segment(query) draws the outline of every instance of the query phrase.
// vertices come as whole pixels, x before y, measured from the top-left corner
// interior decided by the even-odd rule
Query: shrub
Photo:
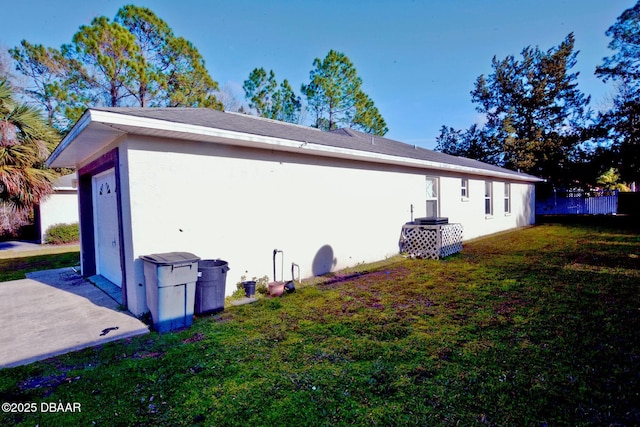
[[[78,242],[79,240],[79,223],[73,223],[71,224],[54,224],[48,228],[45,234],[45,242],[49,244],[60,244]]]
[[[256,281],[256,293],[263,295],[268,295],[269,291],[268,289],[269,277],[265,276],[258,278],[254,276],[251,280]],[[246,276],[242,275],[240,281],[236,285],[237,289],[232,295],[232,297],[237,298],[244,297],[245,293],[243,282],[248,280]]]

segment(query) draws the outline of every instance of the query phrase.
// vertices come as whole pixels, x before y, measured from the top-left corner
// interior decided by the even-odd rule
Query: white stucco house
[[[45,236],[47,231],[52,225],[61,224],[72,224],[78,222],[79,213],[76,173],[61,176],[53,182],[53,193],[43,200],[41,202],[37,210],[37,220],[39,231],[39,239],[41,243],[45,243]]]
[[[74,167],[77,171],[79,188],[82,268],[85,276],[99,274],[121,288],[124,302],[135,315],[147,312],[142,255],[178,251],[191,252],[204,259],[222,259],[229,262],[226,293],[231,294],[241,276],[253,277],[272,276],[272,253],[275,248],[284,251],[286,272],[291,262],[298,264],[303,278],[362,263],[375,261],[397,254],[400,228],[414,217],[440,216],[463,225],[466,239],[534,223],[536,177],[346,129],[329,132],[239,114],[202,109],[176,108],[94,108],[87,110],[47,161],[50,167]]]

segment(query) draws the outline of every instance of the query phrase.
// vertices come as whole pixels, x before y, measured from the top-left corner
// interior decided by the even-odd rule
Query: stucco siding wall
[[[273,278],[272,251],[277,248],[284,251],[284,277],[289,280],[291,261],[299,264],[303,278],[361,263],[374,261],[397,254],[401,225],[410,220],[410,206],[424,206],[424,174],[365,169],[360,165],[338,160],[329,160],[234,147],[184,142],[156,141],[152,146],[149,140],[131,138],[126,144],[128,154],[120,160],[126,162],[129,189],[127,195],[131,213],[129,226],[133,243],[129,258],[135,263],[136,281],[142,281],[141,255],[160,252],[181,251],[191,252],[205,259],[219,258],[228,261],[231,269],[227,276],[227,294],[232,293],[241,276]],[[281,276],[281,260],[277,259],[278,280]]]
[[[47,229],[51,226],[57,224],[66,224],[77,223],[79,218],[78,209],[78,197],[76,192],[57,192],[52,194],[41,203],[40,208],[40,222],[41,242],[44,242]]]
[[[231,295],[242,276],[249,278],[267,276],[273,281],[272,254],[274,249],[284,250],[284,279],[289,280],[292,261],[298,264],[303,278],[362,263],[375,261],[397,254],[401,226],[411,219],[411,205],[414,217],[426,216],[426,176],[439,176],[440,215],[463,224],[465,239],[532,223],[531,203],[522,203],[529,197],[532,185],[512,183],[512,214],[506,215],[502,212],[504,187],[496,180],[494,184],[494,214],[492,218],[484,218],[484,178],[470,178],[470,197],[463,201],[460,195],[460,175],[442,176],[422,170],[392,166],[376,166],[338,159],[323,159],[296,154],[220,145],[129,136],[121,145],[120,156],[124,248],[128,288],[128,306],[136,314],[146,311],[142,255],[176,251],[192,252],[203,259],[222,259],[229,262],[226,293]],[[277,259],[277,277],[282,277],[280,255]]]
[[[505,181],[480,177],[468,177],[468,198],[461,197],[461,176],[454,177],[441,177],[441,215],[448,217],[450,222],[463,224],[464,230],[464,240],[470,239],[489,234],[527,225],[533,224],[535,220],[534,204],[534,184],[511,182],[511,213],[505,212],[504,205],[504,191]],[[485,180],[493,183],[493,215],[485,215]]]

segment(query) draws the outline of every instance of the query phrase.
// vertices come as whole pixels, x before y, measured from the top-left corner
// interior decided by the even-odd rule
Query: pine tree
[[[20,71],[32,81],[26,93],[47,113],[50,123],[63,130],[76,121],[87,107],[94,106],[185,107],[203,107],[222,109],[222,105],[216,98],[218,86],[206,69],[203,58],[193,44],[184,38],[175,36],[167,23],[156,16],[150,9],[129,5],[120,9],[113,21],[103,16],[95,18],[89,25],[82,25],[74,36],[71,43],[63,45],[59,50],[31,44],[23,40],[20,46],[10,51]]]
[[[287,79],[280,84],[278,84],[274,71],[270,70],[268,74],[265,69],[261,67],[253,70],[243,85],[245,97],[249,103],[249,107],[256,110],[257,114],[262,117],[292,123],[298,123],[301,106],[300,98],[296,96]]]
[[[387,133],[388,129],[385,121],[370,97],[362,91],[362,80],[358,76],[354,65],[345,54],[331,50],[324,59],[316,58],[313,63],[314,68],[310,73],[310,82],[306,85],[302,85],[301,90],[307,99],[308,109],[314,116],[313,126],[325,130],[330,130],[345,126],[381,136]]]
[[[502,60],[494,57],[492,61],[492,73],[487,76],[481,75],[476,79],[475,87],[471,94],[477,110],[487,118],[481,129],[473,126],[465,133],[444,127],[438,140],[440,149],[454,151],[458,154],[539,176],[554,182],[571,181],[571,167],[582,139],[589,97],[585,97],[577,87],[577,73],[570,72],[577,62],[573,34],[569,34],[560,45],[545,51],[529,46],[522,50],[520,59],[511,55]]]
[[[622,179],[628,182],[640,182],[640,1],[635,6],[626,10],[618,17],[616,21],[605,33],[611,40],[608,47],[616,53],[603,59],[603,64],[596,68],[595,74],[606,82],[610,80],[618,83],[618,91],[613,100],[613,105],[611,109],[601,114],[599,123],[604,137],[612,142],[611,148],[615,154],[617,166]]]

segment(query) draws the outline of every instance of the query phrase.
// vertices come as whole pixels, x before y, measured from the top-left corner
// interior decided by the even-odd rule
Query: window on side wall
[[[468,201],[469,197],[469,182],[467,178],[462,178],[461,181],[461,197],[462,201]]]
[[[488,216],[492,216],[493,214],[493,183],[490,181],[485,181],[485,215]]]
[[[511,212],[511,188],[510,183],[505,183],[504,186],[504,210],[505,214],[510,214]]]
[[[426,217],[437,217],[439,213],[438,198],[438,178],[432,177],[426,177]]]

